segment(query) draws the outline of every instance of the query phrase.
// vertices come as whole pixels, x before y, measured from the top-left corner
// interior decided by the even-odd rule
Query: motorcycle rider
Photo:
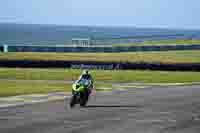
[[[93,85],[93,81],[94,83],[93,78],[89,72],[88,70],[83,70],[82,73],[79,78],[78,81],[82,79],[90,80],[91,81],[91,85],[88,89],[88,94],[90,94],[94,86]]]

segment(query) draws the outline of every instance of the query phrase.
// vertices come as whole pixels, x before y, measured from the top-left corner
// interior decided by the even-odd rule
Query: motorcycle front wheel
[[[81,107],[85,107],[88,101],[88,95],[87,94],[83,94],[80,99],[80,105]]]
[[[75,106],[76,102],[76,96],[74,95],[72,97],[71,95],[69,106],[70,104],[71,109],[72,108]]]

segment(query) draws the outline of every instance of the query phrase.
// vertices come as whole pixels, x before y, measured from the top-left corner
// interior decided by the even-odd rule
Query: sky
[[[200,29],[200,0],[0,0],[0,22],[5,23],[5,22],[16,23],[41,24],[73,25],[81,25],[104,26],[122,26],[145,27],[177,28],[196,29]]]

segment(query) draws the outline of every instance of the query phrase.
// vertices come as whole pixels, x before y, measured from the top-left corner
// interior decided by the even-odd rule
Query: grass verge
[[[76,69],[44,69],[20,68],[0,68],[0,79],[12,79],[29,80],[60,80],[73,81],[77,79],[80,75],[81,74],[81,70]],[[100,70],[93,70],[92,73],[93,76],[94,74],[94,79],[98,81],[112,81],[112,71],[104,70],[106,71]]]
[[[0,53],[0,60],[44,60],[46,61],[51,60],[80,61],[88,61],[109,62],[140,62],[153,63],[157,62],[164,63],[200,63],[200,51],[198,50],[189,50],[187,51],[172,51],[152,52],[137,52],[117,53],[40,53],[22,52],[16,53],[12,52],[4,53]]]
[[[23,81],[19,81],[15,80],[17,81],[0,81],[0,97],[14,96],[18,95],[35,94],[40,94],[54,92],[70,92],[72,84],[68,83],[56,82],[43,82],[27,81],[29,82]],[[101,90],[101,88],[112,88],[112,85],[110,84],[103,84],[98,83],[96,86],[97,91]]]
[[[69,85],[71,84],[59,83],[53,83],[39,82],[41,83],[35,82],[28,82],[10,81],[0,81],[0,97],[13,96],[17,95],[21,95],[37,93],[41,94],[42,93],[54,92],[63,91],[69,91],[71,86]]]
[[[174,83],[195,82],[200,82],[200,72],[193,72],[165,71],[151,71],[145,70],[147,71],[142,71],[136,70],[138,71],[128,70],[91,70],[91,73],[96,81],[118,82],[134,82],[155,83]],[[81,72],[80,70],[70,69],[33,69],[25,68],[27,69],[17,68],[0,68],[0,79],[8,79],[29,80],[63,80],[61,81],[68,80],[73,81],[77,79]]]
[[[185,83],[200,82],[200,72],[181,72],[175,71],[177,72],[163,71],[125,71],[121,70],[123,71],[117,71],[113,72],[112,76],[113,78],[112,80],[116,82],[133,82],[150,83]]]
[[[45,93],[63,91],[71,91],[71,83],[64,82],[66,80],[76,80],[80,73],[80,70],[64,69],[32,69],[10,68],[0,68],[0,97],[29,94],[38,93]],[[121,71],[101,70],[91,70],[91,73],[96,81],[95,86],[97,90],[101,90],[101,88],[112,88],[112,82],[115,83],[138,82],[143,83],[187,83],[200,82],[200,72],[178,72],[156,71],[127,71],[119,70]],[[111,83],[104,83],[99,81],[109,82]]]
[[[171,45],[169,46],[174,45],[174,46],[177,45],[200,45],[200,40],[161,40],[157,41],[145,41],[140,43],[136,43],[122,44],[113,44],[114,47],[120,46],[124,47],[123,46],[125,47],[126,46],[163,46],[163,45],[167,46]]]

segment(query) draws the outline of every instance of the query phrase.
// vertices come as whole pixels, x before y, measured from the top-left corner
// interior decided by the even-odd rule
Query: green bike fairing
[[[85,90],[85,89],[84,85],[77,84],[73,84],[72,87],[74,91],[79,92],[84,92]]]

